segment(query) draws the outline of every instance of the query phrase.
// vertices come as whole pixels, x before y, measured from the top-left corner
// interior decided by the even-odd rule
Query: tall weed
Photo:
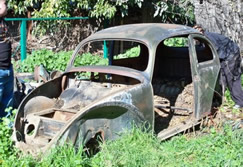
[[[13,131],[12,130],[12,126],[11,128],[13,121],[14,117],[16,112],[16,110],[11,111],[12,109],[12,108],[5,109],[7,110],[5,111],[9,113],[12,112],[12,114],[7,117],[0,118],[0,165],[6,159],[13,156],[16,156],[16,151],[13,146],[13,141],[12,143],[11,136]]]
[[[160,143],[155,137],[150,134],[144,133],[137,129],[124,135],[121,139],[112,142],[104,143],[102,146],[102,151],[92,158],[91,161],[92,166],[96,167],[100,166],[104,167],[115,166],[137,166],[151,167],[158,166],[197,166],[241,166],[243,163],[243,151],[242,147],[243,143],[243,130],[232,131],[231,126],[225,126],[224,130],[219,133],[212,131],[211,134],[194,138],[187,138],[184,136],[175,137],[171,140]]]
[[[226,125],[221,132],[217,133],[212,129],[210,134],[193,138],[187,138],[184,136],[177,136],[168,141],[160,142],[158,140],[152,133],[146,133],[139,129],[134,129],[123,134],[120,139],[113,141],[108,141],[100,145],[101,151],[89,159],[81,146],[78,150],[69,145],[62,146],[54,148],[49,154],[43,155],[44,157],[40,160],[34,159],[29,156],[5,156],[5,159],[0,162],[0,165],[5,167],[9,166],[38,167],[60,167],[106,167],[156,167],[154,166],[160,167],[169,166],[173,167],[184,166],[192,167],[197,166],[243,166],[243,147],[242,149],[243,141],[243,130],[240,129],[233,131],[231,126]]]

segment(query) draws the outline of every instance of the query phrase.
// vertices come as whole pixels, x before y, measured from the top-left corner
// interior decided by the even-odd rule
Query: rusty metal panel
[[[210,112],[213,96],[214,88],[219,70],[219,61],[215,49],[211,45],[214,56],[214,61],[203,63],[198,63],[196,58],[195,45],[192,41],[194,36],[204,38],[195,30],[189,27],[180,25],[158,24],[134,24],[109,28],[96,33],[87,38],[80,43],[75,50],[65,73],[58,77],[45,83],[31,92],[22,102],[19,108],[15,120],[13,136],[17,147],[24,151],[29,151],[34,155],[41,151],[45,152],[55,145],[71,142],[77,147],[87,143],[98,135],[104,140],[108,139],[111,140],[115,139],[126,129],[131,129],[134,124],[138,126],[144,124],[149,123],[152,130],[155,130],[155,125],[161,126],[158,138],[165,139],[197,124],[204,115]],[[147,66],[146,71],[140,71],[130,68],[112,65],[110,66],[93,66],[73,67],[75,57],[86,43],[100,40],[125,40],[139,42],[146,45],[149,51]],[[183,79],[178,81],[172,79],[164,78],[160,80],[153,80],[153,76],[155,68],[156,54],[158,46],[164,39],[177,36],[189,36],[189,48],[188,59],[182,63],[179,61],[173,66],[167,66],[173,68],[171,74],[175,75],[179,72],[176,68],[177,64],[181,63],[180,70],[187,66],[186,75],[181,75],[182,77],[186,76],[192,78],[190,82]],[[187,88],[193,89],[190,97],[193,102],[193,107],[186,108],[182,106],[177,106],[177,99],[183,99],[183,89],[187,91]],[[110,77],[94,80],[91,78],[78,78],[76,74],[84,72],[98,73]],[[161,115],[163,116],[159,123],[155,123]],[[168,64],[171,64],[175,62],[171,60]],[[176,121],[172,121],[173,117]]]

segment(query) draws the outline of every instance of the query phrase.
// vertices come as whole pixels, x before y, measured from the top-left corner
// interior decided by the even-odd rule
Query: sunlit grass
[[[243,129],[232,130],[232,126],[225,124],[221,131],[217,131],[213,128],[210,129],[210,133],[201,136],[197,136],[189,138],[185,136],[177,136],[167,141],[160,142],[152,133],[146,133],[137,128],[135,128],[123,134],[118,140],[105,142],[100,145],[101,151],[95,155],[88,157],[81,146],[78,150],[69,145],[54,148],[49,154],[42,155],[36,159],[30,156],[24,155],[14,149],[13,144],[10,139],[12,131],[8,124],[13,121],[13,117],[10,117],[3,120],[0,124],[0,149],[0,166],[7,167],[34,167],[38,166],[43,167],[70,167],[114,167],[143,167],[186,166],[190,167],[199,166],[230,166],[234,167],[243,166]],[[233,103],[228,92],[226,92],[227,105],[232,107]]]
[[[14,157],[13,156],[0,162],[1,166],[10,166],[17,167],[21,166],[26,167],[38,166],[43,167],[64,167],[68,166],[73,167],[117,167],[143,167],[184,166],[203,166],[242,166],[243,162],[243,129],[233,130],[231,126],[226,125],[220,132],[217,132],[212,128],[209,134],[192,138],[188,138],[185,136],[178,136],[167,141],[161,142],[151,133],[146,133],[136,128],[123,134],[118,140],[104,142],[106,143],[101,144],[101,151],[97,154],[89,158],[81,147],[77,150],[70,145],[66,145],[61,147],[57,147],[50,152],[50,154],[45,154],[40,161],[29,156]]]

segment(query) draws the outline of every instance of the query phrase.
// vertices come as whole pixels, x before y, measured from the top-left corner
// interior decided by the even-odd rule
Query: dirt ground
[[[222,111],[222,107],[219,109],[215,109],[214,114],[203,119],[203,120],[201,123],[201,124],[194,128],[189,129],[183,133],[187,138],[191,138],[199,136],[203,136],[208,134],[211,133],[211,128],[214,128],[215,131],[218,132],[222,131],[223,127],[227,124],[231,126],[232,126],[233,130],[238,129],[242,129],[243,127],[243,109],[241,110],[236,111],[232,111],[232,109],[227,109],[226,111]]]

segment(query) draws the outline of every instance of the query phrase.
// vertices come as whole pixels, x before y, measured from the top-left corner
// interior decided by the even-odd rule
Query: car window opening
[[[90,65],[111,65],[125,67],[141,71],[145,71],[147,67],[148,63],[149,56],[148,49],[144,44],[132,41],[116,41],[106,40],[105,42],[103,41],[97,41],[91,42],[85,45],[83,50],[80,50],[74,61],[74,66],[76,67],[81,65],[88,65],[88,63],[82,63],[86,61],[88,62],[93,61],[95,61]]]

